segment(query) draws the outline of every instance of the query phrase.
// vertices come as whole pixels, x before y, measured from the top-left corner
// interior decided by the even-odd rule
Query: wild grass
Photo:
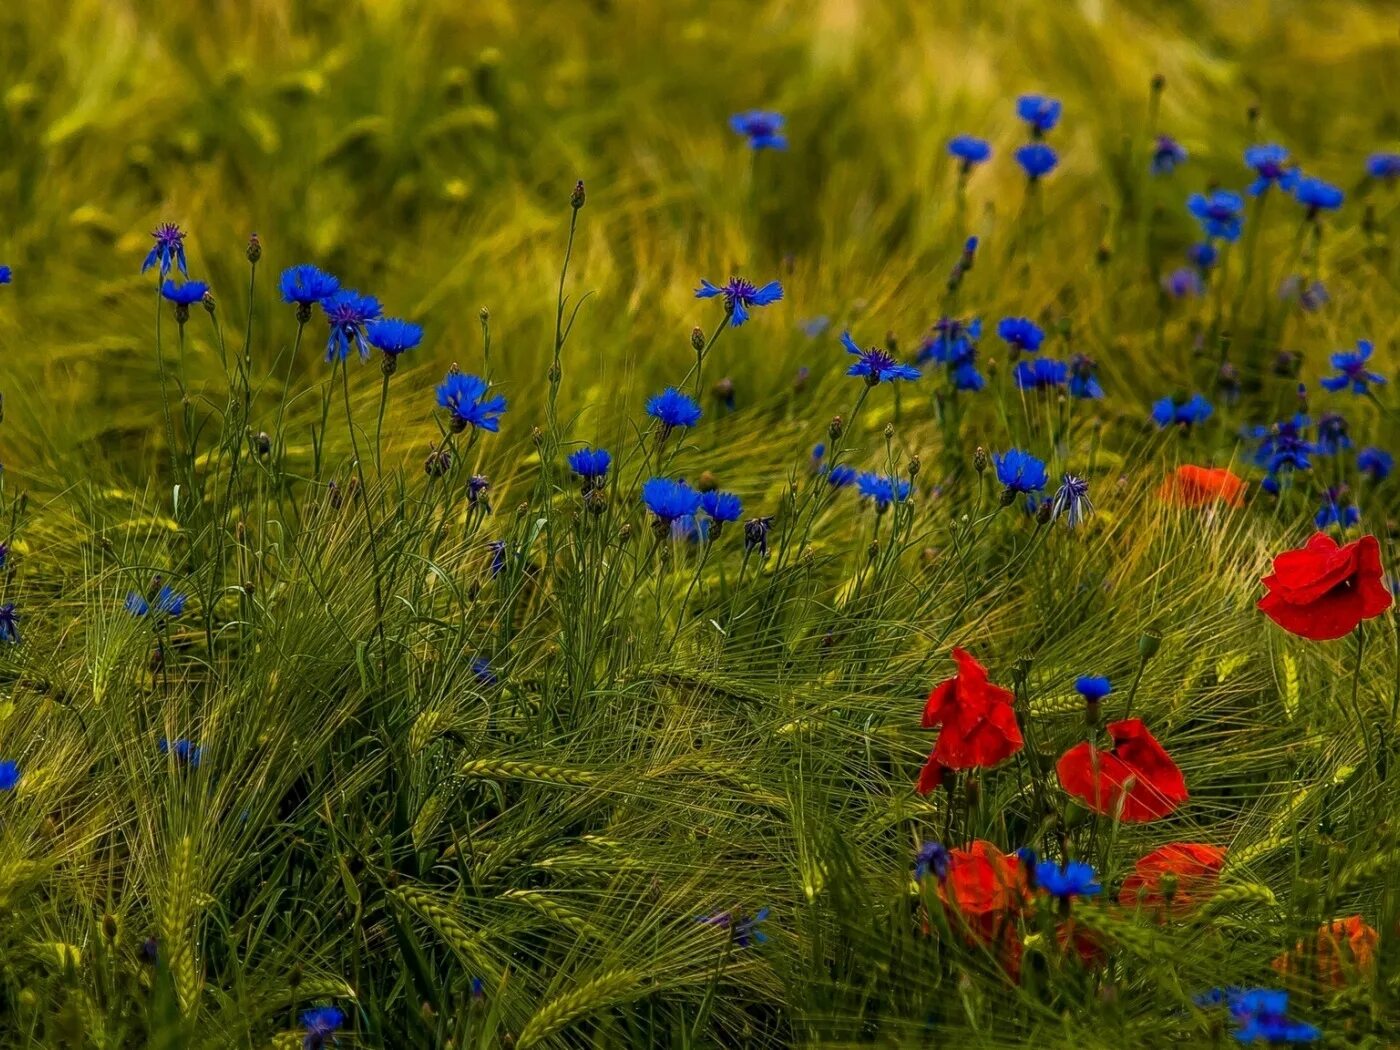
[[[8,549],[2,597],[20,612],[20,645],[0,645],[0,752],[23,776],[0,800],[0,1044],[19,1047],[303,1046],[302,1011],[335,1003],[343,1046],[1224,1045],[1232,1027],[1192,998],[1214,985],[1283,985],[1330,1045],[1382,1047],[1399,1041],[1398,626],[1393,612],[1364,626],[1365,649],[1286,636],[1254,607],[1272,556],[1307,539],[1324,488],[1344,482],[1392,569],[1396,481],[1367,484],[1350,455],[1325,456],[1277,500],[1263,493],[1241,429],[1290,417],[1306,381],[1313,412],[1345,412],[1354,446],[1400,447],[1392,388],[1369,400],[1319,391],[1329,352],[1372,338],[1376,369],[1395,378],[1400,195],[1362,177],[1367,154],[1396,146],[1400,67],[1393,4],[875,3],[451,3],[446,0],[207,4],[69,0],[0,10],[0,258],[16,275],[0,292],[1,492]],[[1107,951],[1092,967],[1059,950],[1047,908],[1019,928],[1023,969],[960,937],[911,869],[920,842],[980,839],[1085,855],[1113,898],[1136,858],[1170,840],[1228,848],[1219,894],[1167,924],[1105,903],[1074,913]],[[838,331],[908,356],[943,315],[1037,318],[1050,356],[1091,355],[1107,398],[1088,403],[1016,390],[1003,345],[984,337],[985,392],[951,398],[936,369],[896,392],[848,378]],[[1191,801],[1154,824],[1085,823],[1055,783],[1053,760],[1086,735],[1076,675],[1111,676],[1108,718],[1130,701],[1184,770]],[[1010,688],[1030,730],[1024,755],[950,794],[912,790],[931,739],[918,717],[955,644],[969,648]],[[1159,285],[1198,235],[1184,198],[1211,185],[1243,187],[1242,148],[1275,139],[1349,196],[1317,225],[1275,193],[1202,297],[1175,301]],[[323,361],[325,325],[278,301],[277,273],[313,261],[427,329],[396,370]],[[652,472],[698,480],[704,471],[772,524],[769,557],[745,552],[742,522],[702,545],[655,537],[637,493]],[[973,465],[976,451],[1020,447],[1087,478],[1098,513],[1079,529],[1036,522]],[[1328,921],[1352,914],[1381,932],[1375,959],[1339,984],[1269,966]],[[215,305],[178,326],[140,262],[160,221],[187,228],[191,275],[211,282]],[[809,456],[839,414],[846,463],[913,478],[913,499],[882,514],[813,474]],[[1024,140],[1013,99],[1035,89],[1064,99],[1059,168],[1031,193],[1010,154]],[[449,434],[432,390],[453,363],[510,398],[500,433]],[[716,337],[699,370],[690,332],[715,335],[725,311],[692,291],[734,273],[784,283],[784,299]],[[1230,466],[1251,482],[1244,507],[1182,510],[1157,494],[1179,463]],[[642,402],[671,383],[700,391],[705,419],[659,446]],[[730,113],[757,105],[787,114],[791,149],[752,154],[726,126]],[[617,457],[601,507],[588,507],[562,457],[584,443]],[[1174,391],[1206,393],[1217,412],[1189,433],[1152,425],[1150,402]],[[961,189],[946,140],[964,130],[990,138],[996,154]],[[179,617],[133,617],[126,595],[155,593],[157,578],[189,598]],[[1152,133],[1171,132],[1192,154],[1173,175],[1148,173]],[[1315,312],[1277,295],[1290,275],[1324,281],[1331,301]],[[767,910],[761,945],[699,918]],[[945,282],[969,234],[980,238],[976,264],[954,292]],[[196,742],[197,769],[158,749],[160,739]],[[450,436],[454,467],[438,478],[423,463]],[[1301,377],[1274,374],[1278,350],[1302,354]],[[1238,398],[1218,387],[1222,359],[1239,369]],[[484,501],[468,500],[471,475],[490,477]]]

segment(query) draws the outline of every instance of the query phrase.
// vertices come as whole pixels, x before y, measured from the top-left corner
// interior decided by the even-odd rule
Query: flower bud
[[[216,303],[212,292],[206,291],[202,298],[202,304],[205,309],[211,316],[215,313],[216,307]]]
[[[696,486],[697,491],[704,492],[716,491],[719,487],[719,481],[716,475],[712,471],[706,470],[701,472],[697,479]]]
[[[265,431],[261,431],[253,438],[253,445],[256,456],[265,457],[271,454],[272,442],[271,437]]]
[[[479,311],[478,315],[481,323],[485,324],[489,323],[490,315],[489,310],[486,306],[482,306]]]
[[[119,927],[118,921],[116,917],[110,913],[104,913],[102,920],[102,924],[103,934],[109,942],[114,942],[117,938]]]
[[[887,441],[893,438],[895,432],[892,423],[887,423],[884,429],[884,436]]]
[[[1036,520],[1038,525],[1046,525],[1051,521],[1053,509],[1052,503],[1048,498],[1041,501],[1036,513]]]
[[[833,440],[840,439],[844,430],[844,424],[841,417],[838,415],[833,417],[828,426],[828,436]]]
[[[1151,79],[1151,92],[1160,94],[1165,89],[1166,83],[1166,77],[1160,72],[1153,75]]]
[[[921,468],[921,459],[917,453],[912,456],[908,466],[908,473],[911,479],[917,478]]]
[[[251,264],[255,264],[260,260],[262,253],[262,246],[257,233],[253,232],[249,238],[245,253],[247,259]]]
[[[986,450],[981,446],[977,446],[974,453],[973,460],[973,464],[975,471],[980,475],[986,471],[988,464],[988,456]]]
[[[585,202],[585,193],[584,182],[580,178],[577,182],[571,194],[570,201],[572,208],[576,211],[582,208]]]
[[[1141,659],[1145,661],[1151,659],[1159,651],[1161,639],[1159,635],[1152,631],[1147,631],[1139,638],[1139,654]]]
[[[690,335],[690,342],[693,349],[698,353],[703,351],[706,342],[704,332],[698,325],[692,328]]]

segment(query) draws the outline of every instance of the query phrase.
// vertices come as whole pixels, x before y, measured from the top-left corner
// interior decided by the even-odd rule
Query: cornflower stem
[[[290,386],[290,380],[293,368],[298,357],[306,322],[298,321],[296,333],[284,376],[282,387],[282,394],[279,400],[273,434],[274,440],[280,443],[282,438],[282,427]]]
[[[679,386],[684,387],[694,373],[695,376],[695,397],[698,403],[701,397],[702,371],[704,360],[707,356],[722,332],[728,327],[732,315],[727,311],[724,317],[706,342],[701,350],[697,351],[696,359],[682,379]]]
[[[322,406],[319,432],[313,429],[313,477],[315,482],[319,483],[321,476],[324,457],[325,442],[329,411],[336,371],[342,368],[345,364],[344,360],[338,358],[332,361],[332,374],[328,379],[322,389]]]
[[[375,469],[377,475],[382,475],[382,427],[386,409],[391,375],[390,371],[382,370],[382,380],[375,432]],[[385,356],[385,364],[393,360]]]
[[[564,291],[575,238],[579,208],[572,208],[567,242],[559,280],[556,301],[556,321],[552,362],[549,378],[549,388],[547,414],[550,437],[549,455],[545,463],[551,461],[559,446],[557,411],[557,398],[562,377],[561,362],[562,349],[568,333],[563,320],[566,301]],[[572,328],[572,318],[568,327]]]
[[[379,558],[375,524],[372,513],[363,465],[358,449],[358,443],[349,392],[348,368],[341,368],[343,399],[362,509],[366,519],[369,547],[374,568],[373,589],[376,617],[376,630],[380,643],[380,661],[382,678],[387,679],[387,650],[384,625],[384,606],[381,581],[382,567]]]
[[[158,377],[168,452],[171,457],[172,465],[178,475],[178,459],[175,446],[173,421],[170,411],[163,354],[161,322],[161,295],[159,281],[157,281],[156,306],[156,348]]]

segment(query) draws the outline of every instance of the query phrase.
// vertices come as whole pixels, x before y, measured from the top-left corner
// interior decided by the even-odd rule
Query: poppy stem
[[[1363,658],[1365,646],[1364,625],[1359,622],[1353,633],[1356,641],[1354,662],[1352,675],[1351,706],[1361,733],[1365,750],[1368,755],[1373,755],[1370,738],[1359,702],[1359,693]]]

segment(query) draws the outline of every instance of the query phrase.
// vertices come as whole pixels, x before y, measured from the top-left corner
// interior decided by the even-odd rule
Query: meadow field
[[[1400,1046],[1400,475],[1400,5],[1386,2],[586,0],[55,0],[0,9],[0,1047],[38,1048],[651,1048]]]

